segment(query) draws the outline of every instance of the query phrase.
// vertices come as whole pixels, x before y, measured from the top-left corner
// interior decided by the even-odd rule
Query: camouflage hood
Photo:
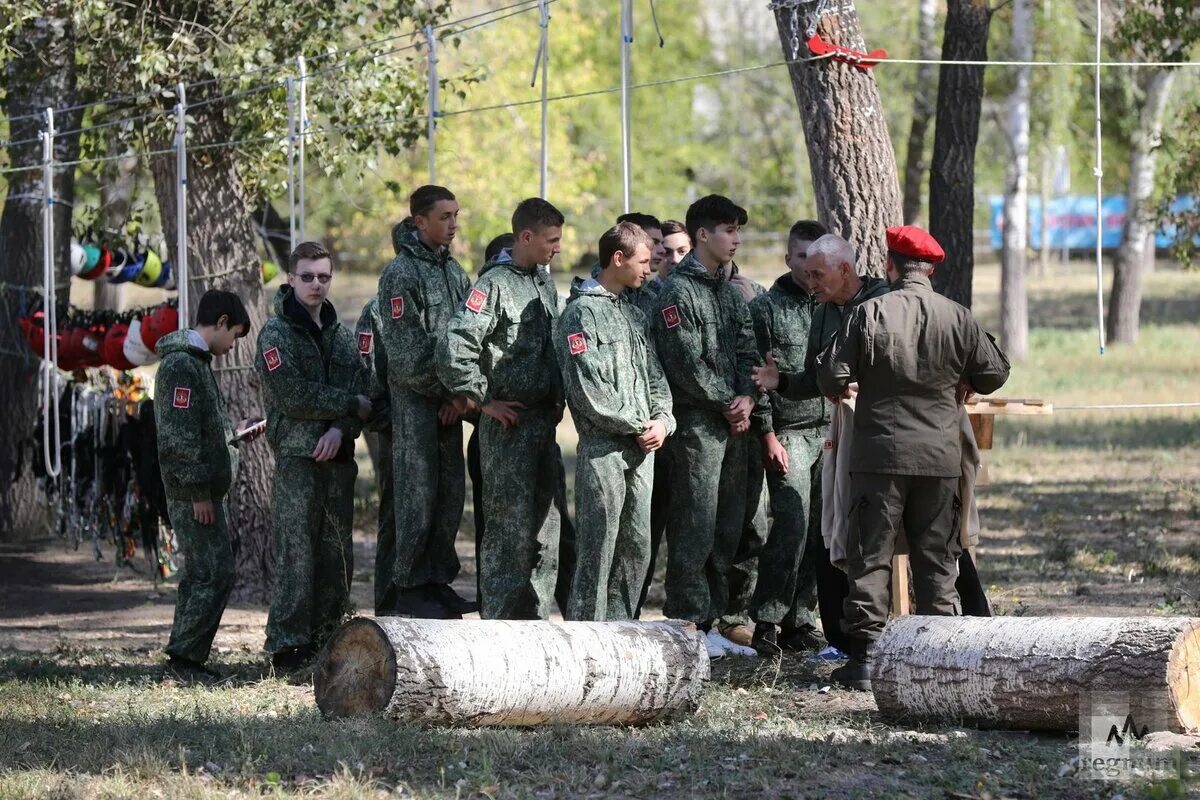
[[[155,351],[161,359],[172,353],[184,353],[210,364],[213,355],[210,351],[199,348],[191,344],[187,330],[179,330],[165,335],[156,344]]]
[[[280,319],[305,329],[310,328],[320,336],[306,309],[294,298],[294,291],[290,285],[284,284],[277,291],[273,301],[273,314]],[[335,308],[329,300],[324,300],[321,310],[322,329],[328,329],[337,323],[338,319]]]
[[[575,278],[571,285],[567,302],[570,303],[584,296],[606,297],[617,301],[617,296],[605,288],[595,277],[588,279]]]
[[[437,265],[443,265],[449,256],[449,249],[444,247],[436,252],[421,242],[418,236],[416,227],[410,219],[406,219],[393,228],[392,235],[393,246],[397,257],[402,255],[417,261],[421,261]]]
[[[716,283],[726,280],[729,270],[724,266],[719,267],[715,274],[710,274],[705,266],[695,257],[694,252],[689,252],[684,258],[672,271],[672,276],[678,274],[697,278],[712,283]]]

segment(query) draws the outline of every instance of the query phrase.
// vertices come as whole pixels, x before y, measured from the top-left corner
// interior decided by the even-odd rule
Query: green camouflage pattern
[[[235,581],[235,565],[224,499],[214,500],[214,523],[206,526],[195,521],[191,500],[173,498],[168,495],[168,514],[183,557],[176,597],[176,603],[170,636],[166,649],[167,654],[202,664],[208,659],[217,630]]]
[[[436,349],[456,311],[461,307],[470,285],[464,270],[446,249],[436,253],[418,240],[415,227],[408,222],[397,229],[396,256],[381,273],[377,302],[381,339],[388,355],[387,390],[391,409],[393,482],[404,481],[394,492],[395,540],[391,573],[383,593],[388,596],[429,584],[450,584],[461,567],[454,547],[464,508],[466,486],[462,422],[444,426],[439,423],[437,410],[454,396],[438,378],[435,361]]]
[[[597,621],[634,618],[649,560],[650,495],[654,471],[654,454],[643,454],[635,441],[650,420],[661,421],[669,435],[675,428],[665,376],[648,341],[644,315],[628,298],[612,294],[594,280],[574,285],[554,337],[567,398],[579,435],[576,475],[576,533],[577,561],[566,615],[569,619]]]
[[[381,321],[378,315],[378,304],[377,297],[372,297],[364,306],[356,323],[354,334],[360,360],[368,376],[368,388],[366,395],[372,400],[372,414],[364,426],[367,431],[378,432],[390,432],[391,424],[391,413],[387,390],[387,355],[380,333]]]
[[[732,438],[733,445],[744,449],[744,455],[739,455],[746,463],[746,495],[741,536],[729,572],[729,600],[728,605],[720,621],[722,625],[746,624],[749,620],[749,608],[759,577],[759,560],[768,535],[767,503],[764,488],[764,472],[761,447],[757,438],[750,433]]]
[[[777,278],[770,290],[756,298],[749,306],[758,350],[762,354],[772,353],[782,373],[802,373],[815,357],[810,358],[810,336],[816,304],[809,294],[796,285],[788,273]],[[760,436],[772,431],[822,429],[828,425],[829,419],[826,401],[819,397],[796,400],[785,398],[777,392],[770,392],[768,403],[758,403],[753,418],[755,433]],[[826,321],[831,322],[836,315],[830,313]]]
[[[306,647],[320,648],[350,610],[349,592],[353,571],[352,529],[357,466],[353,460],[316,462],[310,457],[279,455],[276,459],[272,497],[272,515],[276,565],[272,595],[266,630],[266,650],[274,654],[290,648]]]

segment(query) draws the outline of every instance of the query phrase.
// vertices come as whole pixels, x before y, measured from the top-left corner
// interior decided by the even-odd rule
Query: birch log
[[[448,725],[644,724],[694,712],[710,668],[703,641],[694,628],[673,622],[638,622],[452,621],[386,617],[352,619],[333,636],[314,678],[317,705],[327,718],[379,712],[403,722]]]
[[[910,616],[895,620],[886,627],[872,654],[872,687],[881,714],[892,719],[965,722],[983,727],[1026,729],[1077,730],[1081,704],[1102,693],[1128,693],[1131,712],[1141,719],[1168,708],[1168,726],[1175,731],[1196,729],[1200,722],[1200,619],[1163,617],[1123,618],[938,617]]]

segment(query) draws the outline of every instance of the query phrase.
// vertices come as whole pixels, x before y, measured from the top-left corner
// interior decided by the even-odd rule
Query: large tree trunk
[[[134,198],[138,159],[132,155],[128,158],[112,161],[105,165],[103,182],[100,188],[101,204],[100,224],[107,229],[121,229],[128,220]],[[125,284],[112,284],[103,279],[94,282],[93,295],[93,308],[120,311],[124,305]],[[114,136],[109,139],[111,148],[119,146],[118,138]]]
[[[1011,361],[1022,361],[1028,356],[1028,304],[1026,287],[1028,240],[1028,189],[1030,126],[1030,87],[1031,67],[1017,67],[1015,87],[1009,99],[1007,113],[1007,137],[1012,150],[1012,159],[1007,169],[1001,259],[1000,332],[1001,345]],[[1032,0],[1015,0],[1013,10],[1012,49],[1015,60],[1030,62],[1033,55]]]
[[[932,279],[935,290],[970,308],[972,300],[975,157],[983,93],[985,67],[944,64],[940,67],[934,145],[930,178],[930,231],[946,251],[946,258],[937,268]],[[949,61],[986,61],[991,12],[987,0],[949,0],[943,40],[942,59]]]
[[[42,172],[38,169],[7,174],[8,189],[0,222],[0,281],[9,285],[0,290],[0,401],[4,420],[0,427],[0,540],[26,538],[44,533],[46,501],[32,474],[28,449],[25,458],[20,457],[21,444],[32,438],[37,421],[39,359],[31,354],[16,321],[40,300],[43,261],[42,224],[43,197]],[[45,15],[28,20],[13,41],[16,53],[6,65],[4,112],[9,119],[32,114],[36,117],[11,122],[8,140],[35,140],[8,148],[13,166],[37,165],[42,161],[41,143],[36,140],[43,125],[39,114],[47,107],[62,108],[77,105],[74,36],[69,2],[48,4]],[[60,307],[69,301],[69,250],[75,174],[74,166],[55,171],[55,261]],[[55,137],[55,160],[73,161],[79,158],[79,139],[77,134]],[[75,130],[80,127],[80,111],[56,113],[56,129]]]
[[[872,688],[880,711],[886,718],[975,724],[979,726],[1022,729],[1075,730],[1080,726],[1080,703],[1105,693],[1127,692],[1132,715],[1154,729],[1187,730],[1200,725],[1200,619],[1173,617],[1109,618],[947,617],[907,616],[889,623],[872,652]],[[1168,711],[1157,727],[1154,718]]]
[[[878,89],[873,73],[829,58],[809,63],[792,63],[789,70],[806,140],[818,217],[829,229],[849,240],[858,252],[859,272],[882,275],[886,264],[885,228],[901,224],[902,210],[895,158]],[[785,57],[790,60],[809,58],[806,31],[819,4],[779,5],[774,10]],[[866,49],[853,0],[833,4],[819,19],[816,32],[826,41],[862,52]]]
[[[927,168],[925,149],[928,128],[933,114],[936,88],[934,64],[920,64],[917,71],[913,102],[913,112],[907,147],[903,192],[903,216],[906,224],[915,224],[919,221],[922,209],[924,178]],[[937,59],[936,34],[938,0],[920,0],[918,7],[918,22],[917,37],[920,44],[919,57],[923,60],[932,61]]]
[[[1151,199],[1154,190],[1158,152],[1161,141],[1163,118],[1175,75],[1174,70],[1148,70],[1139,80],[1144,97],[1130,154],[1130,176],[1127,197],[1127,212],[1122,243],[1114,262],[1114,275],[1107,318],[1108,341],[1114,343],[1135,343],[1138,337],[1143,278],[1145,271],[1147,243],[1153,248],[1154,217]]]
[[[327,718],[380,712],[400,722],[460,726],[582,724],[646,724],[695,712],[702,689],[711,672],[703,642],[695,628],[672,622],[449,621],[385,617],[354,619],[343,626],[330,641],[314,678],[316,702]]]
[[[213,364],[218,383],[234,423],[243,417],[262,414],[261,385],[253,365],[257,335],[267,316],[249,204],[236,173],[232,149],[220,147],[203,150],[192,149],[210,143],[226,142],[233,137],[217,103],[197,108],[189,125],[188,194],[188,247],[190,306],[187,319],[192,320],[201,295],[208,289],[223,289],[240,295],[251,318],[251,331],[229,355]],[[273,456],[264,440],[243,446],[240,470],[229,499],[240,595],[261,600],[268,595],[273,567],[272,529],[269,507],[273,470]],[[175,155],[157,156],[152,163],[155,190],[173,263],[179,263],[176,251],[176,176]],[[156,150],[170,145],[158,141]]]

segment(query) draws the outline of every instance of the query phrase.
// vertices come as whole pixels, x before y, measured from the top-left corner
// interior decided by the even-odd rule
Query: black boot
[[[814,627],[805,625],[800,627],[782,630],[778,638],[778,644],[782,649],[794,652],[818,652],[826,646],[826,641]]]
[[[217,671],[202,663],[179,657],[170,654],[164,668],[164,678],[172,679],[184,684],[214,685],[223,680],[223,676]]]
[[[276,674],[280,676],[300,671],[312,660],[314,653],[311,647],[288,648],[272,654],[272,666]]]
[[[395,615],[423,619],[461,619],[461,613],[453,613],[441,602],[432,598],[429,587],[412,587],[400,590],[394,608]]]
[[[833,670],[830,678],[838,685],[846,690],[872,692],[870,662],[853,656],[846,664]]]
[[[427,592],[427,598],[439,603],[451,614],[456,614],[458,619],[465,614],[479,612],[479,602],[468,600],[460,596],[449,584],[432,584],[425,587]]]
[[[761,656],[769,657],[781,654],[781,649],[777,640],[777,633],[775,623],[757,621],[750,646]]]

